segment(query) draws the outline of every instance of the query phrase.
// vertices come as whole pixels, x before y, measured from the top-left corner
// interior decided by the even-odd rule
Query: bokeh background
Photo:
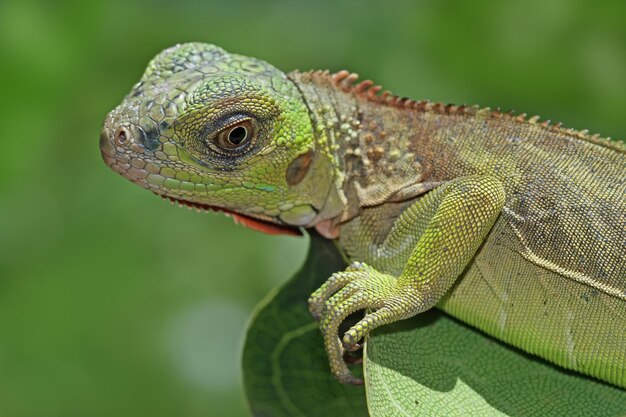
[[[539,0],[464,2],[441,1],[385,2],[361,1],[139,1],[64,2],[3,0],[0,4],[0,114],[2,138],[0,157],[0,417],[136,416],[246,416],[247,410],[241,387],[239,359],[246,322],[256,304],[274,287],[285,281],[303,260],[307,239],[267,236],[236,226],[224,216],[200,214],[168,205],[107,169],[99,156],[98,138],[102,120],[138,79],[149,59],[163,48],[184,41],[207,41],[231,51],[263,58],[284,70],[318,68],[351,69],[402,95],[456,103],[474,103],[523,111],[613,137],[626,138],[626,9],[622,1]]]

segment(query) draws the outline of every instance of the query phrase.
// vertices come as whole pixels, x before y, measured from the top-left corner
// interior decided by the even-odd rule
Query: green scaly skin
[[[368,81],[355,84],[356,76],[344,71],[334,74],[322,71],[285,74],[263,61],[228,53],[213,45],[193,43],[173,47],[153,58],[140,82],[106,119],[99,143],[106,163],[126,178],[160,195],[196,208],[227,211],[246,226],[272,233],[295,233],[299,227],[315,228],[326,237],[335,240],[354,264],[335,274],[308,299],[311,312],[319,320],[332,372],[344,383],[362,383],[352,376],[341,355],[356,348],[375,327],[413,316],[435,306],[497,338],[557,364],[626,388],[626,149],[620,144],[529,118],[479,108],[410,101],[385,93]],[[368,314],[339,339],[337,329],[346,316],[362,308]]]

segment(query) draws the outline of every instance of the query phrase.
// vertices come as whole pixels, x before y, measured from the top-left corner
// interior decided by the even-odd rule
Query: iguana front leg
[[[359,347],[358,342],[372,330],[382,325],[411,317],[434,306],[451,287],[470,261],[492,227],[504,205],[505,197],[503,186],[497,179],[487,176],[469,176],[454,180],[432,191],[407,208],[395,222],[391,232],[376,252],[388,256],[398,256],[408,237],[419,237],[399,277],[383,273],[363,263],[355,262],[343,272],[336,273],[309,298],[310,312],[319,320],[332,371],[341,383],[363,383],[351,374],[343,359],[344,350],[353,350]],[[366,316],[345,333],[341,341],[338,337],[338,327],[349,314],[362,309],[368,309]]]

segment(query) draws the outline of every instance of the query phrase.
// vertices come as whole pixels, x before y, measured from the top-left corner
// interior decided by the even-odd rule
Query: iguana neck
[[[334,174],[334,189],[340,197],[342,207],[339,211],[333,210],[335,214],[334,218],[346,218],[348,211],[353,212],[354,208],[348,210],[348,206],[354,202],[350,195],[349,185],[352,181],[353,173],[359,161],[348,156],[347,151],[358,145],[358,134],[360,122],[358,109],[353,96],[338,89],[327,71],[313,71],[304,73],[293,72],[288,75],[300,89],[308,108],[316,137],[315,138],[317,151],[330,160]]]
[[[308,106],[319,146],[331,158],[335,173],[335,185],[345,204],[340,214],[333,219],[334,224],[344,222],[358,215],[364,207],[370,207],[390,201],[399,201],[416,196],[432,188],[429,184],[440,180],[427,176],[433,173],[429,161],[433,160],[417,154],[416,146],[420,139],[415,137],[418,110],[405,105],[407,101],[385,93],[378,95],[379,87],[372,86],[371,80],[354,85],[356,75],[344,71],[334,74],[324,71],[313,71],[304,73],[293,72],[288,75],[299,88]]]

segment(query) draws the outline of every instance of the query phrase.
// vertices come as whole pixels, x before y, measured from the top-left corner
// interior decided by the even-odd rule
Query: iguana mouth
[[[245,227],[271,235],[281,235],[303,236],[299,228],[276,224],[269,221],[257,219],[249,216],[234,212],[224,208],[186,200],[160,194],[156,194],[162,198],[169,201],[173,204],[177,204],[181,207],[187,207],[190,209],[196,209],[196,211],[212,212],[221,212],[225,215],[232,218],[235,224],[243,225]]]

